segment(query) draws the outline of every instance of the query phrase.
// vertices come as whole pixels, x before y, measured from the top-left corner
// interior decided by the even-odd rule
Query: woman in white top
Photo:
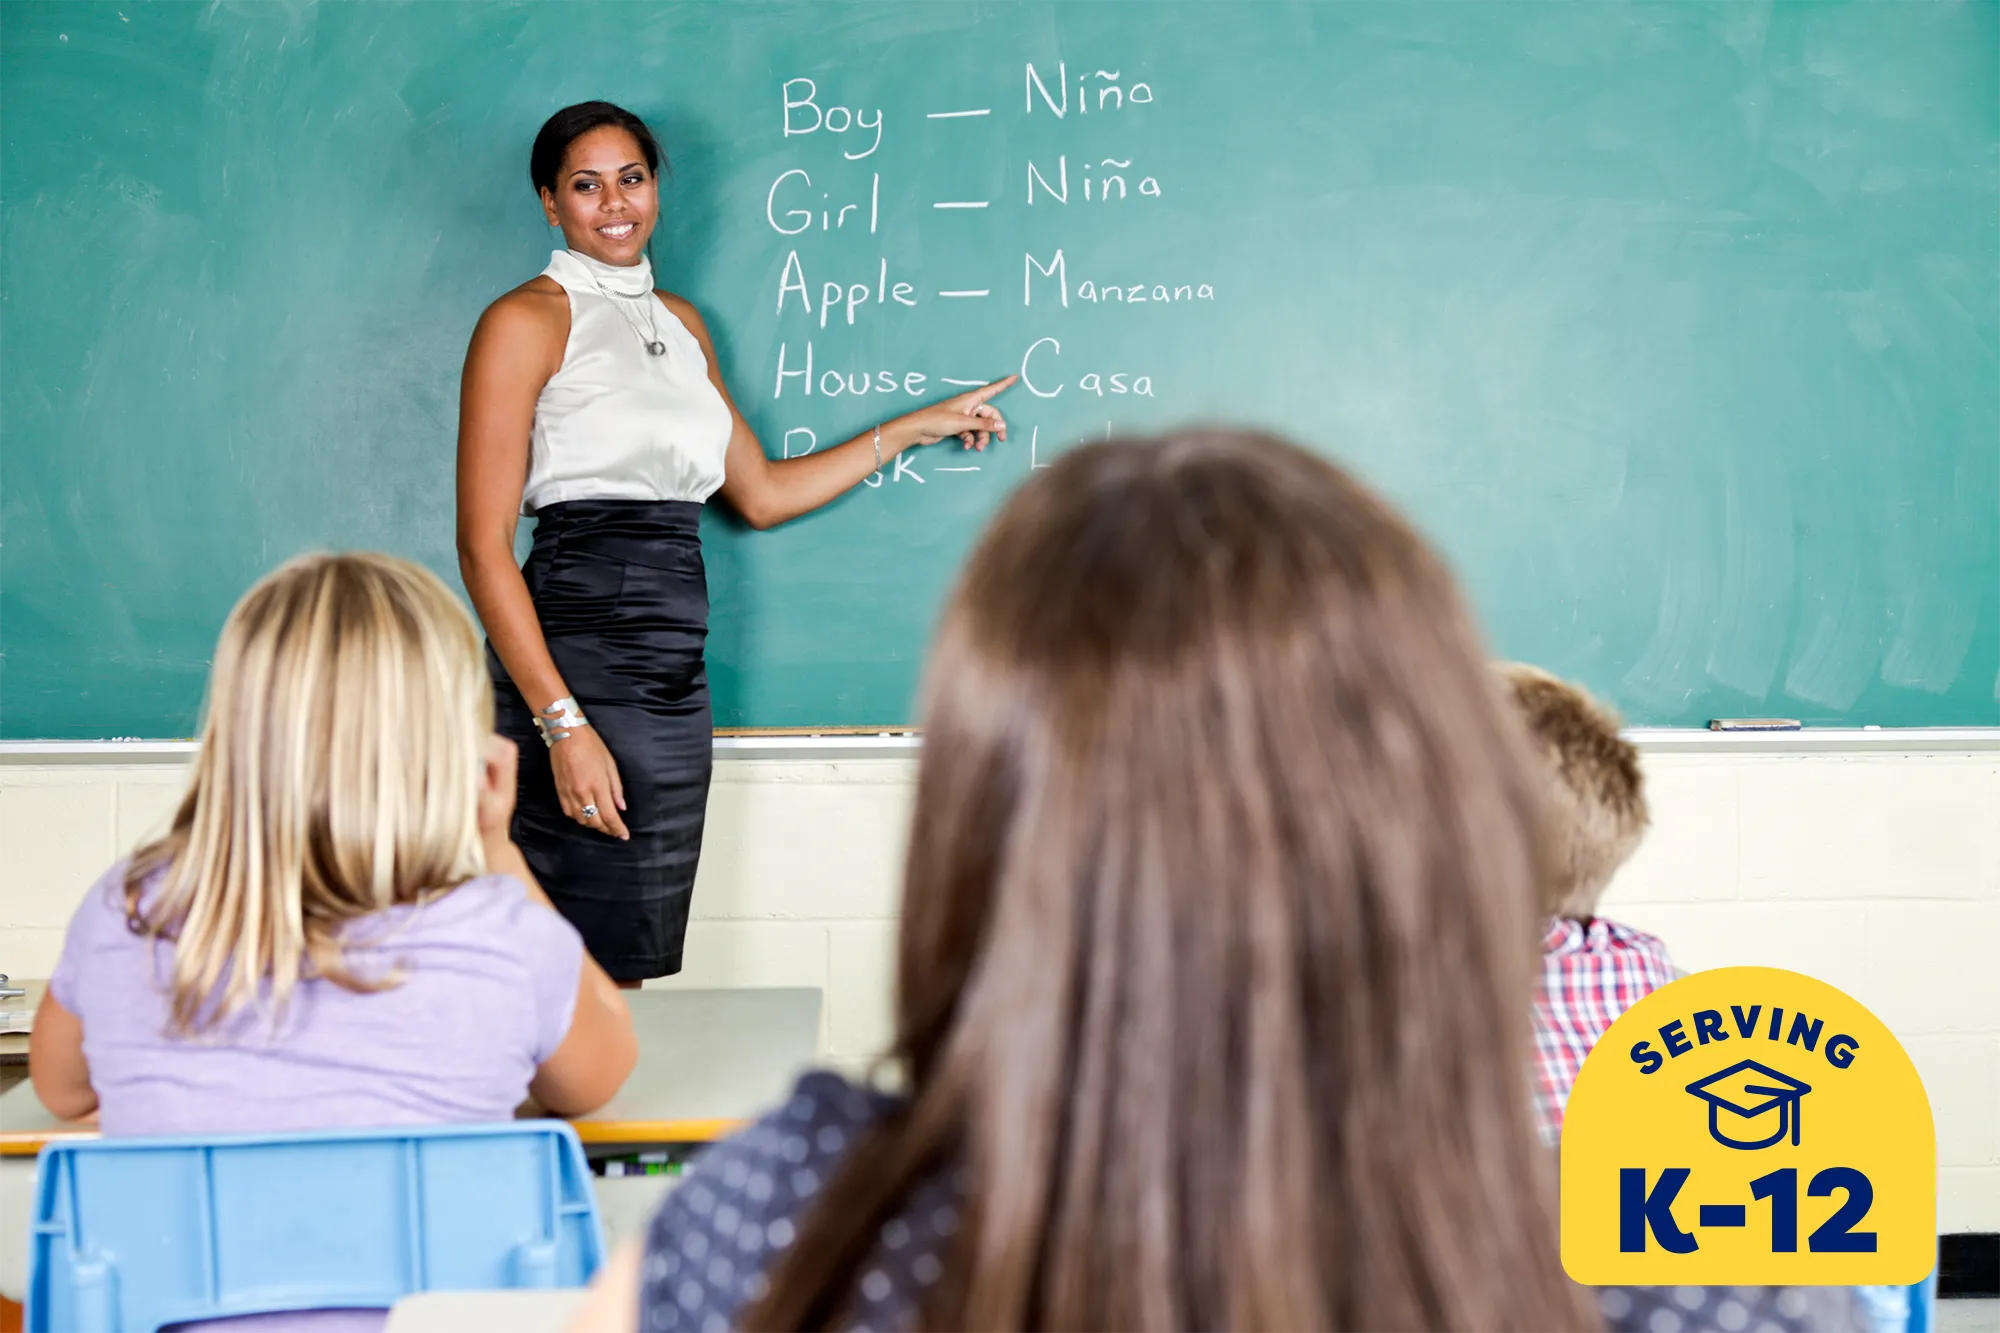
[[[464,368],[459,438],[457,535],[463,579],[486,630],[501,731],[522,747],[514,836],[535,875],[611,977],[626,985],[678,971],[711,771],[712,724],[703,656],[708,603],[699,538],[700,504],[719,492],[753,528],[771,527],[830,502],[905,449],[955,436],[974,449],[1005,436],[1005,421],[989,402],[1013,377],[884,423],[838,446],[786,461],[770,460],[729,396],[705,323],[689,302],[654,288],[646,247],[658,218],[658,143],[637,116],[595,101],[561,110],[538,133],[529,166],[549,223],[565,237],[545,273],[493,302],[474,331]],[[531,557],[518,569],[512,554],[517,517],[538,518]]]

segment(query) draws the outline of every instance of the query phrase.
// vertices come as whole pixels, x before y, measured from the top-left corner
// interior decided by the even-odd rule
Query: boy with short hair
[[[1546,804],[1553,864],[1542,907],[1549,920],[1543,943],[1542,974],[1534,1005],[1537,1109],[1545,1140],[1559,1140],[1564,1107],[1581,1064],[1597,1040],[1628,1007],[1679,975],[1660,939],[1595,915],[1598,901],[1616,871],[1635,851],[1650,820],[1637,750],[1619,734],[1618,718],[1581,689],[1531,666],[1510,664],[1500,668],[1508,689],[1551,773]]]

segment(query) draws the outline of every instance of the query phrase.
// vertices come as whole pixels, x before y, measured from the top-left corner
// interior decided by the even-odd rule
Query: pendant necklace
[[[655,357],[663,356],[666,351],[665,343],[659,337],[655,308],[659,299],[649,290],[640,298],[623,298],[606,290],[593,272],[591,279],[598,291],[620,311],[621,315],[648,352]],[[647,306],[647,327],[642,329],[626,305],[627,300],[644,299]]]

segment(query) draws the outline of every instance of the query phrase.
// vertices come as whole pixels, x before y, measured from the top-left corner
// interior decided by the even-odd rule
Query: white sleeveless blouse
[[[545,273],[568,292],[571,316],[563,362],[539,394],[533,420],[529,469],[521,506],[524,515],[558,502],[587,499],[706,501],[721,485],[733,421],[727,405],[707,376],[707,361],[696,338],[654,294],[650,263],[618,268],[568,250],[555,252]],[[649,340],[665,344],[665,354],[656,357],[647,350]]]

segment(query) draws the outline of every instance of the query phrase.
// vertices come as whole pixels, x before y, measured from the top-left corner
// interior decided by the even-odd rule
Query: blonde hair
[[[1555,871],[1544,885],[1542,906],[1545,915],[1582,918],[1591,916],[1611,878],[1638,847],[1650,820],[1637,749],[1620,734],[1618,716],[1581,688],[1530,665],[1513,663],[1498,668],[1536,748],[1541,751],[1551,775],[1544,801]]]
[[[169,833],[135,853],[125,886],[128,916],[134,931],[173,942],[172,1022],[183,1033],[205,1028],[252,1002],[280,1011],[302,977],[323,977],[351,990],[377,990],[393,981],[357,977],[344,964],[340,939],[347,922],[455,885],[485,869],[477,812],[484,739],[492,728],[493,701],[473,625],[437,576],[400,558],[361,553],[297,558],[262,579],[236,605],[224,627],[213,664],[199,756]],[[165,879],[142,913],[140,899],[147,881],[163,870]]]

